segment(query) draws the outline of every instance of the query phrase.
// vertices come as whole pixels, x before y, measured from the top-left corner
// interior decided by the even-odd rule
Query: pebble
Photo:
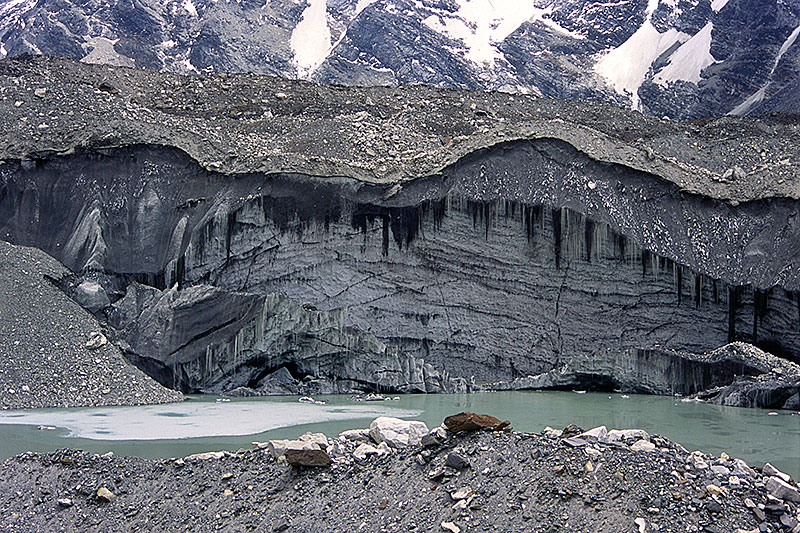
[[[454,523],[452,522],[442,522],[441,524],[441,528],[446,531],[448,531],[452,533],[459,533],[461,532],[461,528]]]
[[[102,500],[106,502],[112,502],[116,497],[116,495],[106,487],[102,487],[97,490],[96,496],[97,494],[98,499]]]
[[[465,486],[460,488],[455,491],[451,492],[451,496],[453,500],[463,500],[469,498],[473,493],[473,489],[469,486]]]
[[[462,470],[470,467],[469,461],[457,453],[455,452],[450,452],[446,459],[445,465],[458,470]]]

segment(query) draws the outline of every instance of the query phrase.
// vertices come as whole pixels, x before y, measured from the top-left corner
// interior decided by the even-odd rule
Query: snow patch
[[[477,63],[490,63],[503,58],[496,46],[526,22],[537,20],[555,31],[581,40],[584,36],[570,32],[544,16],[552,13],[552,8],[538,8],[533,6],[531,2],[519,2],[519,0],[457,0],[458,10],[452,13],[441,13],[432,15],[423,20],[424,24],[434,31],[464,43],[467,50],[465,55],[468,60]]]
[[[18,22],[24,27],[25,23],[21,18],[29,11],[34,8],[36,4],[36,0],[12,0],[4,2],[0,0],[0,36],[4,35],[8,29]]]
[[[301,20],[293,31],[290,40],[290,44],[294,57],[294,63],[301,78],[308,77],[326,58],[331,48],[331,35],[327,19],[327,0],[309,0],[309,6],[303,11]]]
[[[355,8],[355,12],[354,16],[357,16],[359,14],[368,7],[373,4],[376,0],[358,0],[358,1]]]
[[[0,57],[5,57],[7,56],[7,52],[3,43],[0,42]]]
[[[690,36],[674,29],[670,29],[664,33],[659,33],[649,20],[653,12],[649,12],[648,17],[641,27],[626,41],[618,47],[609,51],[597,61],[593,69],[608,81],[611,86],[620,94],[627,95],[631,98],[632,109],[640,110],[638,91],[651,67],[653,61],[676,43],[688,40]],[[658,0],[649,0],[648,11],[654,2],[657,8]]]
[[[712,37],[713,25],[710,21],[696,34],[683,44],[670,56],[668,65],[662,69],[654,78],[654,82],[662,86],[666,86],[670,82],[681,80],[697,84],[701,79],[701,73],[703,69],[717,62],[710,52]]]
[[[728,113],[731,115],[740,116],[744,115],[755,105],[763,100],[765,96],[767,87],[769,86],[769,82],[762,87],[743,102]]]
[[[711,4],[711,7],[714,12],[718,12],[723,8],[725,7],[729,0],[713,0]]]
[[[186,58],[180,62],[180,64],[183,68],[185,72],[195,72],[195,73],[199,72],[196,67],[192,64],[189,58]]]
[[[182,6],[190,15],[194,17],[198,17],[198,13],[194,4],[192,0],[184,0]]]

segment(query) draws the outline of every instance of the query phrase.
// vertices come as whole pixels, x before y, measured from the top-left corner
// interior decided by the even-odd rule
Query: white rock
[[[717,475],[722,477],[726,477],[730,475],[730,471],[727,467],[720,465],[712,465],[710,468],[711,472]]]
[[[555,438],[559,438],[563,434],[562,430],[555,429],[549,426],[548,426],[544,428],[543,432],[546,437]]]
[[[603,442],[607,439],[608,431],[606,426],[602,425],[589,430],[577,436],[580,438],[592,442],[600,441]]]
[[[339,437],[345,439],[343,440],[358,442],[370,442],[370,429],[354,429],[352,430],[347,430],[340,433]]]
[[[473,489],[469,486],[464,486],[450,493],[452,499],[456,501],[460,500],[464,500],[468,498],[473,495]]]
[[[214,451],[212,452],[208,452],[193,454],[185,457],[184,459],[207,460],[216,459],[220,459],[224,457],[227,452],[223,451]]]
[[[102,333],[98,332],[92,332],[88,341],[86,342],[85,347],[92,350],[97,349],[107,344],[107,339]]]
[[[630,448],[633,451],[654,451],[657,447],[652,443],[643,439],[641,439],[632,444]]]
[[[592,459],[596,461],[602,456],[602,451],[597,449],[590,446],[587,446],[583,448],[584,453]]]
[[[634,520],[634,524],[638,527],[638,532],[641,533],[645,533],[646,531],[646,522],[643,518],[639,517]]]
[[[441,528],[446,531],[448,531],[452,533],[460,533],[461,530],[459,526],[458,526],[452,522],[442,522],[441,524]]]
[[[298,451],[305,450],[326,450],[326,445],[322,445],[318,442],[313,440],[295,440],[281,439],[279,440],[270,440],[267,445],[268,452],[276,459],[283,457],[288,450]]]
[[[633,440],[648,440],[649,442],[650,436],[646,431],[639,429],[627,429],[621,430],[613,429],[607,432],[607,438],[608,442],[623,442]]]
[[[733,470],[734,474],[743,474],[748,477],[755,477],[756,473],[746,462],[741,459],[735,459],[733,462],[734,469]]]
[[[427,435],[429,430],[427,426],[424,422],[416,421],[405,421],[397,418],[387,417],[379,417],[372,421],[370,425],[370,436],[378,444],[385,442],[389,447],[398,448],[418,444],[423,436]]]
[[[328,445],[328,440],[326,436],[322,433],[315,433],[307,432],[299,437],[299,441],[315,444],[317,444],[321,450],[325,450]]]
[[[392,452],[386,443],[382,443],[376,447],[366,443],[361,443],[353,452],[353,456],[360,460],[364,460],[367,456],[374,455],[381,456]]]

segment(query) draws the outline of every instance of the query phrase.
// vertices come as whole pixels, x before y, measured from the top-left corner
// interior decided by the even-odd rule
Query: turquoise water
[[[0,411],[0,459],[28,450],[47,451],[65,447],[77,448],[97,453],[112,451],[116,454],[153,458],[182,456],[203,451],[248,448],[252,442],[280,438],[293,438],[307,431],[317,431],[333,436],[346,429],[366,427],[373,418],[383,415],[422,420],[432,427],[441,423],[444,417],[464,410],[488,413],[511,421],[516,430],[537,432],[548,426],[560,428],[574,422],[587,429],[599,425],[615,428],[641,428],[683,444],[688,449],[718,454],[724,452],[758,466],[767,461],[800,479],[800,414],[787,411],[770,411],[708,405],[667,397],[599,393],[545,392],[502,392],[465,395],[403,395],[396,401],[374,402],[355,402],[347,396],[318,397],[327,401],[327,405],[312,405],[298,402],[298,397],[249,398],[218,402],[216,397],[194,396],[182,403],[159,406]],[[37,429],[38,426],[53,426],[57,429]]]

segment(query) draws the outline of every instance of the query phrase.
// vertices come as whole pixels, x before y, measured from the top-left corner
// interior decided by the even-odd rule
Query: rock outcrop
[[[125,360],[117,347],[109,343],[101,331],[101,324],[57,287],[57,282],[72,275],[63,265],[39,250],[16,246],[0,241],[0,388],[0,409],[122,405],[135,405],[181,401],[182,394],[163,387]]]

